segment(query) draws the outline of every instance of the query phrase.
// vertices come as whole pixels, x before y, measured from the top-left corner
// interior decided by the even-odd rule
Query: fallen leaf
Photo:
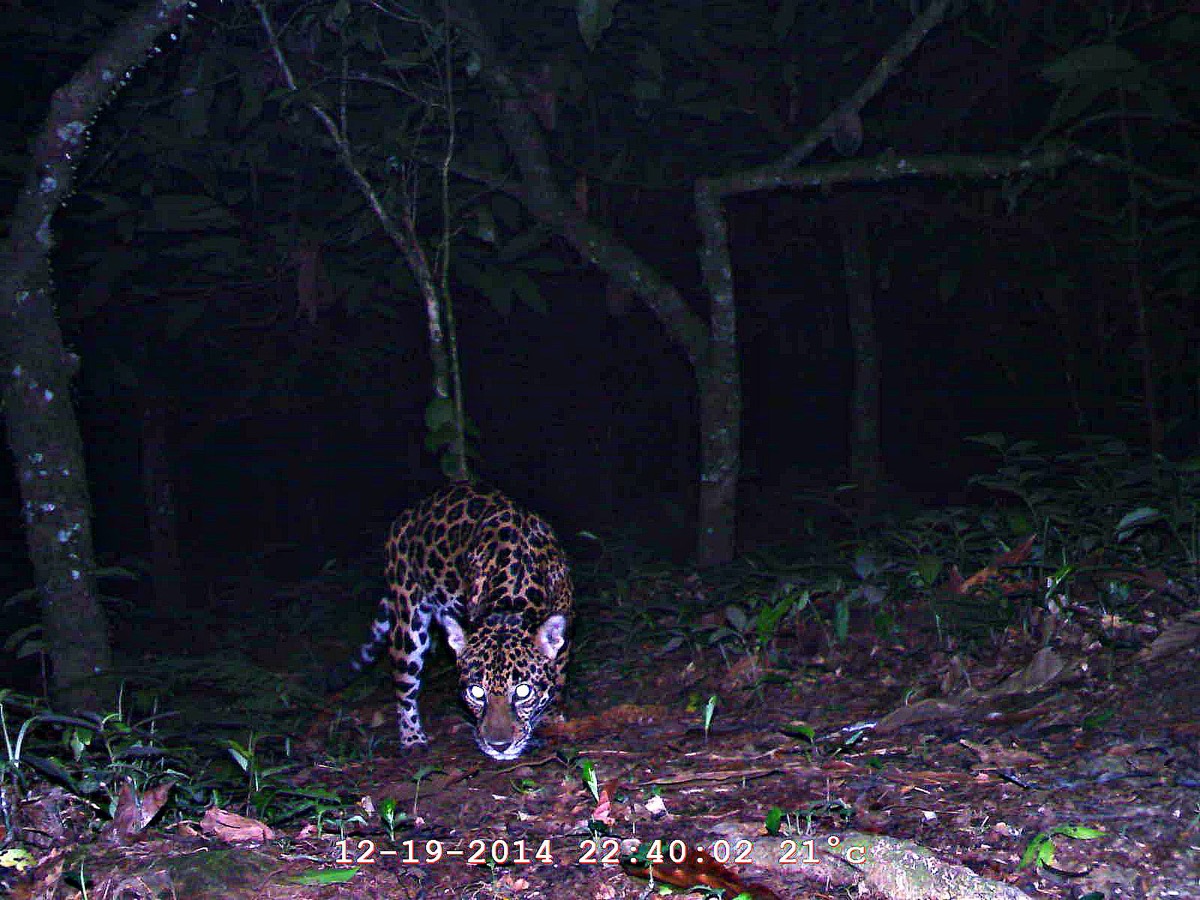
[[[206,811],[201,823],[203,831],[230,843],[267,841],[274,838],[273,831],[263,823],[231,812],[213,807]]]
[[[1032,693],[1044,687],[1057,678],[1066,666],[1066,662],[1051,648],[1045,647],[1038,651],[1030,662],[1022,669],[1009,675],[1003,682],[986,693],[992,696]]]
[[[127,779],[119,791],[116,810],[112,820],[105,828],[103,834],[109,840],[125,842],[142,832],[157,815],[167,800],[174,782],[163,782],[139,794],[134,787],[131,781]]]
[[[1137,654],[1138,662],[1153,662],[1186,651],[1200,643],[1200,624],[1186,621],[1179,621],[1170,626],[1148,646]]]
[[[631,876],[650,879],[687,890],[702,886],[724,892],[721,896],[730,897],[744,895],[754,900],[783,900],[768,887],[747,881],[738,873],[719,863],[703,850],[689,847],[683,850],[678,861],[670,858],[674,854],[662,853],[660,860],[650,861],[647,857],[648,844],[643,844],[635,854],[622,854],[621,867]]]

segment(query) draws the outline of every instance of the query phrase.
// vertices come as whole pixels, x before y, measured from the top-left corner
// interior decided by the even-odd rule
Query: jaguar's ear
[[[539,628],[536,637],[536,644],[539,650],[549,659],[554,659],[566,643],[566,632],[567,624],[565,616],[561,614],[556,614],[549,617]]]
[[[449,645],[457,656],[461,656],[466,646],[466,636],[458,620],[450,616],[446,616],[441,622],[446,633],[447,641]]]

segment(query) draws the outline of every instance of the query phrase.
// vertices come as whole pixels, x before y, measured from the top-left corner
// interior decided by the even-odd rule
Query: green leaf
[[[486,297],[496,311],[504,317],[512,312],[514,288],[511,280],[500,273],[497,268],[472,264],[465,260],[459,260],[456,264],[455,270],[459,278],[465,283],[479,291]]]
[[[418,49],[402,52],[388,56],[382,60],[382,66],[400,72],[404,72],[423,67],[427,65],[431,59],[434,48],[427,44]]]
[[[1130,74],[1142,71],[1141,63],[1132,53],[1115,44],[1101,44],[1072,50],[1056,61],[1043,67],[1040,73],[1042,78],[1053,83],[1078,86],[1086,84],[1101,76],[1108,76],[1115,73]]]
[[[26,849],[19,847],[10,847],[0,852],[0,867],[15,873],[20,873],[37,865],[37,859]]]
[[[250,758],[243,749],[235,745],[226,748],[235,761],[244,771],[248,771],[250,766]]]
[[[996,432],[968,436],[964,439],[973,443],[977,443],[991,448],[999,452],[1003,452],[1009,442],[1004,434]]]
[[[1101,727],[1109,721],[1115,716],[1115,710],[1111,709],[1107,709],[1098,711],[1087,716],[1082,721],[1082,728],[1086,731],[1095,730]]]
[[[773,605],[761,608],[755,618],[756,632],[759,644],[763,645],[774,638],[780,621],[794,606],[793,597],[786,596]]]
[[[481,242],[493,246],[498,242],[498,232],[496,220],[491,210],[486,206],[481,205],[474,208],[468,215],[467,233]]]
[[[308,885],[339,884],[349,882],[359,871],[358,865],[348,867],[341,867],[322,870],[311,870],[289,878],[292,883]]]
[[[546,302],[541,293],[537,283],[528,274],[520,270],[515,270],[510,275],[510,281],[513,294],[528,308],[540,314],[545,314],[548,309]]]
[[[127,581],[138,581],[142,580],[142,574],[127,568],[123,565],[97,565],[95,574],[97,578],[126,578]]]
[[[599,791],[598,782],[593,762],[589,759],[581,759],[577,764],[581,771],[584,782],[598,804],[599,801]]]
[[[850,612],[849,607],[849,600],[845,597],[839,597],[836,603],[834,611],[834,633],[839,643],[844,643],[848,636]]]
[[[261,72],[248,68],[243,70],[239,85],[241,100],[237,115],[238,131],[242,131],[261,117],[263,106],[264,96],[260,86]]]
[[[426,448],[429,452],[434,453],[444,447],[448,447],[453,442],[455,435],[455,431],[451,422],[440,426],[436,429],[427,433],[425,441]]]
[[[48,644],[44,639],[38,638],[25,641],[16,649],[15,656],[19,659],[24,659],[37,654],[44,654],[48,652]]]
[[[1027,846],[1018,867],[1020,869],[1025,868],[1036,862],[1041,865],[1041,857],[1044,846],[1050,843],[1050,836],[1045,832],[1041,832],[1036,835]]]
[[[498,249],[497,258],[502,263],[510,263],[522,259],[547,243],[550,237],[550,232],[539,224],[516,235]]]
[[[786,724],[780,728],[781,732],[789,737],[800,738],[810,743],[815,743],[815,730],[812,726],[799,722],[792,722]]]
[[[613,13],[617,0],[577,0],[576,9],[576,16],[581,37],[589,52],[594,50],[604,32],[611,26],[613,19]]]
[[[567,267],[562,258],[547,252],[529,256],[521,261],[521,268],[524,272],[543,274],[558,274],[566,271]]]
[[[765,828],[768,834],[774,836],[778,834],[783,817],[783,812],[781,808],[773,805],[768,812],[765,821]]]
[[[4,652],[12,652],[33,635],[40,632],[42,628],[41,622],[17,630],[10,634],[4,642],[3,646]],[[18,651],[18,656],[27,655]]]
[[[454,423],[454,406],[450,398],[435,397],[428,403],[425,413],[425,421],[427,428],[431,433],[435,433],[446,426]]]
[[[674,88],[675,101],[678,105],[707,99],[712,88],[710,83],[703,80],[694,79],[679,82]]]
[[[915,562],[914,570],[924,587],[932,587],[937,581],[944,563],[940,557],[932,554],[920,554]]]
[[[712,721],[718,701],[717,695],[711,695],[707,701],[704,712],[704,728],[706,736],[710,729]]]
[[[1095,839],[1105,836],[1106,832],[1098,829],[1087,826],[1057,826],[1051,831],[1075,839],[1080,839],[1084,840]]]
[[[1118,542],[1124,541],[1135,531],[1142,526],[1162,520],[1163,516],[1160,511],[1152,507],[1139,507],[1126,514],[1115,527],[1115,531]]]
[[[856,551],[852,566],[853,570],[857,578],[861,580],[865,580],[879,574],[879,567],[874,556],[871,551],[865,548],[860,548]]]

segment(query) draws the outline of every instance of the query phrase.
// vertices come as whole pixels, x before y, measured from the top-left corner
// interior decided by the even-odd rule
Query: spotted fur
[[[380,617],[372,624],[371,637],[350,665],[355,673],[375,661],[384,643],[390,643],[401,745],[415,746],[427,743],[417,705],[425,654],[429,647],[431,622],[438,622],[457,658],[462,696],[475,721],[475,741],[485,754],[497,760],[512,760],[529,748],[535,726],[563,688],[573,610],[573,591],[566,560],[548,523],[519,508],[501,493],[461,484],[446,488],[401,515],[393,524],[386,546],[387,596],[380,601]]]

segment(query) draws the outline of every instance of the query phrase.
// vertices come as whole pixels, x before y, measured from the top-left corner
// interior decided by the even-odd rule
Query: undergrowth
[[[974,505],[934,509],[901,518],[876,517],[865,530],[841,515],[805,528],[805,546],[756,551],[723,570],[697,575],[655,563],[595,583],[631,641],[651,631],[662,636],[660,654],[688,646],[698,653],[713,647],[738,657],[758,654],[768,663],[777,655],[780,640],[800,631],[816,632],[825,648],[835,650],[855,627],[870,627],[884,638],[916,623],[937,631],[939,637],[977,642],[1042,608],[1067,609],[1077,598],[1116,613],[1138,602],[1138,588],[1194,582],[1200,553],[1200,459],[1177,463],[1135,452],[1116,438],[1083,438],[1078,449],[1052,455],[1031,441],[1014,441],[994,432],[968,439],[992,450],[999,460],[995,471],[970,479]],[[959,590],[957,585],[976,572],[993,575]],[[845,507],[832,495],[821,508]]]
[[[808,524],[804,546],[758,551],[719,571],[693,572],[633,554],[624,558],[617,537],[586,536],[598,549],[594,563],[575,567],[586,607],[600,612],[580,618],[578,645],[584,648],[602,629],[614,639],[640,643],[653,634],[658,655],[686,648],[695,654],[720,652],[730,665],[753,656],[767,669],[800,641],[817,641],[821,651],[835,653],[856,629],[873,629],[883,640],[913,627],[934,628],[939,639],[978,640],[1019,622],[1033,611],[1085,602],[1116,615],[1137,604],[1148,586],[1194,585],[1200,553],[1200,464],[1147,459],[1116,440],[1085,440],[1071,452],[1050,454],[1032,443],[989,433],[971,439],[996,453],[997,469],[970,481],[977,502],[891,519],[875,518],[867,530],[848,518]],[[114,818],[123,785],[142,793],[168,781],[174,786],[164,815],[177,820],[198,818],[213,805],[235,810],[274,825],[300,817],[351,819],[337,795],[318,784],[297,785],[294,735],[310,721],[318,700],[287,677],[256,667],[243,653],[231,651],[198,658],[162,657],[142,666],[108,714],[65,716],[34,696],[0,689],[0,724],[5,750],[0,766],[3,798],[24,795],[36,784],[51,783],[65,791],[80,829],[98,831]],[[373,755],[378,731],[335,715],[319,737],[323,752],[346,759]],[[706,736],[712,721],[716,697],[696,698]],[[4,800],[6,821],[14,805]]]

